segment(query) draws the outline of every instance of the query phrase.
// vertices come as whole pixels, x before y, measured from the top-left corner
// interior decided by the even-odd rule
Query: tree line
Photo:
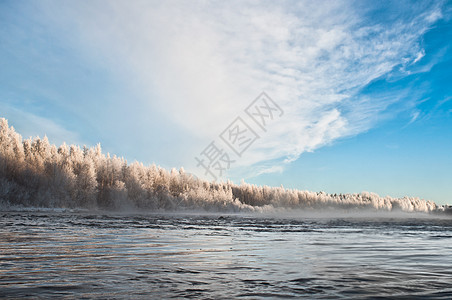
[[[200,209],[210,211],[270,211],[275,208],[290,209],[323,209],[328,208],[417,211],[422,212],[435,211],[439,208],[434,202],[412,197],[394,198],[388,196],[381,197],[374,193],[344,194],[331,194],[248,184],[242,181],[240,185],[230,182],[207,182],[185,172],[183,168],[168,170],[154,165],[146,166],[138,162],[129,163],[121,157],[102,153],[100,144],[90,148],[63,144],[58,147],[49,143],[47,137],[23,139],[8,123],[6,119],[0,118],[0,207],[23,206],[61,208],[76,208],[117,210],[126,209],[163,210]]]

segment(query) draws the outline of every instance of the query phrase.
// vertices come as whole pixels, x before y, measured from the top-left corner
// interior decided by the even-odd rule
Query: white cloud
[[[378,116],[394,99],[360,99],[356,94],[367,84],[393,70],[396,66],[416,63],[425,54],[418,41],[432,23],[442,16],[436,7],[415,16],[388,24],[371,23],[364,19],[362,12],[355,10],[352,2],[331,1],[321,3],[305,1],[250,1],[198,2],[166,1],[136,1],[132,4],[121,1],[51,3],[46,11],[55,22],[70,31],[85,51],[135,84],[144,94],[159,95],[152,98],[153,105],[174,122],[184,127],[202,142],[199,146],[199,152],[226,127],[264,89],[285,111],[283,118],[271,125],[269,129],[237,162],[236,167],[244,167],[251,173],[281,170],[281,165],[294,160],[304,151],[312,151],[339,138],[367,130]],[[195,162],[187,161],[187,166]]]
[[[417,55],[413,62],[413,64],[417,62],[422,59],[425,55],[425,52],[423,48]]]
[[[412,112],[410,122],[409,120],[409,124],[410,124],[416,121],[418,118],[420,114],[420,111],[416,110],[417,111]]]

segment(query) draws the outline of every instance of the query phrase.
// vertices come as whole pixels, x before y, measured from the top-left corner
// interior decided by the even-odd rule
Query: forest
[[[243,181],[238,185],[231,182],[209,182],[185,172],[183,168],[168,170],[154,165],[146,166],[138,162],[129,163],[121,157],[103,153],[100,144],[90,148],[63,144],[59,147],[49,143],[48,137],[23,139],[8,123],[6,119],[0,118],[0,208],[17,207],[77,208],[95,210],[121,210],[134,209],[154,211],[163,210],[197,210],[221,212],[264,212],[279,209],[299,209],[303,210],[330,209],[359,210],[364,209],[390,211],[423,212],[433,212],[442,209],[433,202],[411,197],[393,198],[388,196],[381,197],[374,193],[365,192],[356,194],[328,194],[324,192],[315,192],[247,184]]]

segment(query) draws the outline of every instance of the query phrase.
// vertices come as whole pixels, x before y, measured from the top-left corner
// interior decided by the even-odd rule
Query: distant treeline
[[[182,167],[178,172],[175,168],[169,171],[154,165],[146,166],[137,162],[129,164],[123,158],[103,154],[100,145],[90,148],[64,144],[58,147],[49,143],[47,137],[22,140],[21,136],[9,127],[6,119],[0,118],[0,207],[22,206],[62,208],[113,209],[175,210],[182,209],[201,209],[211,211],[270,211],[276,208],[319,209],[329,208],[415,211],[424,212],[438,211],[439,207],[434,202],[408,197],[399,198],[381,197],[373,193],[349,194],[327,194],[323,192],[302,191],[280,187],[257,186],[244,183],[237,185],[229,181],[224,183],[207,182],[184,172]]]

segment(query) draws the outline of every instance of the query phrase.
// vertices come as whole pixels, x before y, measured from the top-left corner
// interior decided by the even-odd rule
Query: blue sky
[[[417,196],[440,203],[452,203],[452,155],[452,95],[451,80],[452,1],[391,1],[380,3],[373,1],[324,1],[320,6],[314,1],[230,1],[224,2],[136,1],[0,1],[0,113],[25,137],[47,134],[52,143],[102,144],[104,151],[149,164],[154,162],[168,168],[183,166],[200,177],[206,177],[194,159],[212,140],[225,151],[230,151],[218,136],[238,116],[252,123],[243,110],[264,90],[285,112],[282,117],[269,124],[266,131],[255,129],[260,138],[240,157],[230,155],[235,160],[225,177],[238,182],[243,178],[248,182],[335,193],[370,191],[385,196]]]

